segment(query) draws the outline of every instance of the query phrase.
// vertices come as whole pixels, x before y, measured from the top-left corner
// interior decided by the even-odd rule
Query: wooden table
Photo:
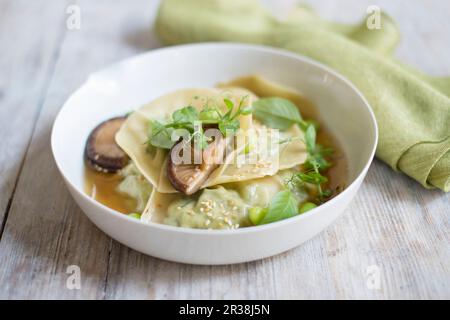
[[[291,251],[262,261],[228,266],[196,266],[176,264],[145,256],[116,242],[97,229],[84,215],[71,198],[58,173],[52,158],[49,140],[52,123],[58,111],[71,92],[81,85],[89,74],[116,61],[159,46],[150,28],[159,2],[150,0],[89,0],[81,1],[53,0],[0,0],[0,7],[0,244],[0,298],[54,298],[121,299],[125,298],[174,299],[205,298],[226,299],[237,298],[274,299],[421,298],[450,298],[450,194],[426,190],[412,180],[393,171],[380,161],[375,161],[356,199],[340,219],[320,235]],[[384,1],[325,0],[311,2],[323,16],[341,21],[355,22],[365,14],[367,6],[376,4],[391,14],[398,22],[404,38],[397,54],[403,60],[433,74],[441,75],[450,74],[450,2],[442,0]],[[81,8],[81,30],[71,30],[66,27],[68,6],[75,3]],[[81,272],[81,289],[67,289],[68,269],[70,265],[79,265]],[[285,6],[294,1],[283,1]]]

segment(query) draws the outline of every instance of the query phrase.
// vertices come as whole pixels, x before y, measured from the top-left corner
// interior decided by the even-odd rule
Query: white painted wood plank
[[[413,181],[400,175],[393,174],[387,166],[378,161],[372,167],[364,185],[357,198],[342,219],[328,230],[324,235],[327,239],[327,250],[336,253],[328,256],[330,269],[334,270],[336,285],[340,290],[339,298],[397,298],[402,299],[445,298],[450,296],[450,269],[444,265],[450,261],[448,230],[448,213],[444,208],[450,206],[449,200],[438,191],[429,191],[427,196],[435,198],[440,204],[440,208],[433,213],[434,222],[430,223],[424,216],[425,205],[417,203],[417,193],[424,194],[423,190]],[[370,290],[366,284],[366,269],[372,265],[378,266],[381,272],[381,290]]]
[[[58,27],[64,22],[61,12],[66,7],[63,0],[43,11],[41,10],[47,1],[20,1],[1,1],[0,6],[0,136],[0,226],[2,225],[3,217],[10,202],[24,156],[40,109],[42,105],[42,100],[52,73],[64,30]],[[46,29],[46,33],[38,31]]]

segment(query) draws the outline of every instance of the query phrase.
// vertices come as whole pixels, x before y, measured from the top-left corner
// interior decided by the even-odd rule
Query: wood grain
[[[40,8],[44,5],[44,1],[2,1],[0,5],[0,44],[1,48],[0,61],[0,156],[0,226],[2,226],[4,216],[8,211],[15,188],[18,174],[23,162],[25,154],[40,110],[42,106],[44,96],[53,73],[54,66],[58,55],[64,29],[57,27],[63,23],[64,18],[61,14],[65,7],[64,1],[60,2],[39,14]],[[38,30],[45,30],[49,32],[35,32]]]
[[[40,16],[33,15],[44,6],[39,2],[5,0],[0,3],[0,47],[4,53],[0,58],[0,133],[3,139],[0,150],[0,219],[8,213],[0,243],[0,298],[169,299],[388,299],[450,299],[450,194],[426,190],[410,179],[393,171],[380,161],[375,161],[356,199],[340,219],[318,236],[293,250],[262,261],[219,267],[183,265],[164,261],[143,255],[112,240],[93,226],[77,207],[66,190],[52,160],[49,143],[50,130],[54,117],[70,93],[83,82],[87,75],[115,61],[159,45],[149,29],[157,7],[158,1],[78,1],[82,16],[81,30],[72,31],[65,29],[65,9],[69,2],[60,1],[39,11]],[[450,33],[450,2],[438,0],[395,1],[381,0],[322,0],[310,2],[323,16],[346,22],[357,22],[370,4],[378,5],[395,17],[404,37],[397,54],[401,59],[436,75],[450,74],[450,61],[448,57]],[[69,290],[66,286],[68,265],[80,265],[82,275],[81,290]],[[380,269],[381,284],[379,289],[369,289],[367,269],[374,265]],[[289,0],[273,2],[265,0],[266,4],[285,12],[294,1]]]

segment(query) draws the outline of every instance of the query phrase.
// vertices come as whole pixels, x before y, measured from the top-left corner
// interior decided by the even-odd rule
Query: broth
[[[324,185],[325,189],[330,189],[336,191],[333,196],[345,189],[347,183],[348,173],[348,165],[346,157],[340,145],[327,129],[322,126],[317,135],[317,143],[322,145],[333,149],[334,153],[327,158],[331,161],[332,165],[329,169],[322,173],[328,178],[328,182]]]
[[[136,200],[117,191],[117,187],[122,180],[122,178],[119,174],[109,173],[104,173],[96,171],[85,165],[85,192],[94,199],[110,208],[119,212],[127,214],[133,212],[136,205]]]

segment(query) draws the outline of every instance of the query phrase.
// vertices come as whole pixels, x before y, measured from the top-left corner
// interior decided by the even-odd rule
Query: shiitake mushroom
[[[125,167],[129,161],[129,159],[125,152],[118,146],[115,140],[115,136],[126,119],[126,117],[115,117],[100,123],[90,134],[87,140],[85,150],[85,158],[88,165],[95,170],[107,173],[113,173]]]
[[[170,151],[168,158],[167,175],[169,180],[175,189],[187,195],[191,195],[198,191],[209,176],[222,162],[225,153],[226,141],[222,136],[208,145],[202,152],[202,159],[201,164],[183,164],[185,163],[177,164],[172,160],[173,151],[178,149],[183,142],[181,141],[174,145]],[[194,146],[190,145],[192,156],[194,153]]]

